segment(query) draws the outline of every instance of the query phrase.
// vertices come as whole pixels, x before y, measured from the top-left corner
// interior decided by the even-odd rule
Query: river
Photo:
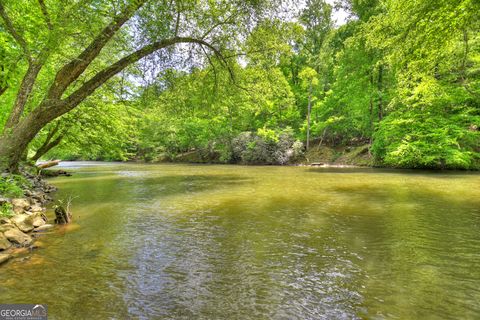
[[[38,240],[40,247],[25,258],[13,260],[0,268],[0,302],[5,303],[40,303],[49,305],[49,319],[480,319],[480,173],[363,169],[338,169],[299,167],[162,164],[158,165],[81,162],[66,162],[62,166],[73,173],[73,177],[60,177],[49,180],[59,188],[56,199],[72,199],[74,223],[66,227],[58,227]]]

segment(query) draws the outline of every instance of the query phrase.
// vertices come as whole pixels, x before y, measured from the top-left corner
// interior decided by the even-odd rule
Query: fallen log
[[[44,169],[52,167],[57,165],[62,161],[60,160],[51,160],[53,161],[48,161],[37,165],[37,168],[42,169]]]

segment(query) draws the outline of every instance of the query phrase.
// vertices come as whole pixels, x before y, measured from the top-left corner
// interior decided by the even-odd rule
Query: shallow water
[[[370,169],[333,169],[302,167],[245,167],[241,166],[106,164],[81,162],[62,164],[75,175],[51,180],[60,190],[55,197],[62,199],[73,197],[74,224],[55,230],[39,239],[41,247],[25,259],[13,260],[0,268],[0,303],[41,303],[49,305],[49,319],[480,319],[480,174],[473,173],[401,171]]]

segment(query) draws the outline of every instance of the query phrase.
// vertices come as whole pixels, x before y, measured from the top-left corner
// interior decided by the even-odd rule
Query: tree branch
[[[17,93],[15,102],[9,117],[6,123],[3,131],[4,133],[8,130],[14,127],[18,122],[23,113],[26,104],[29,98],[35,83],[35,81],[42,66],[42,64],[32,60],[29,64],[27,71],[21,83],[18,93]]]
[[[215,24],[201,36],[201,39],[205,39],[213,30],[222,25],[224,25],[230,23],[230,20],[234,17],[234,13],[231,14],[231,15],[226,18],[226,19]]]
[[[175,27],[175,36],[178,36],[179,27],[180,23],[180,13],[181,15],[180,10],[177,14],[176,22]]]
[[[174,37],[169,39],[165,39],[146,46],[121,59],[115,63],[98,73],[70,95],[70,96],[63,100],[65,109],[64,113],[74,108],[82,101],[91,94],[99,87],[108,80],[128,66],[136,62],[154,52],[172,45],[179,43],[192,43],[201,45],[206,47],[213,51],[214,53],[221,62],[229,71],[231,78],[234,79],[234,73],[220,51],[209,43],[201,39],[186,37]]]
[[[57,124],[55,128],[49,132],[49,133],[46,139],[42,145],[37,150],[35,154],[31,159],[31,160],[36,162],[38,160],[49,151],[60,143],[66,134],[67,133],[67,129],[63,131],[53,140],[52,139],[55,134],[58,130],[59,124]]]
[[[0,96],[4,94],[8,88],[8,86],[0,86]]]
[[[137,0],[126,8],[121,14],[117,15],[111,23],[101,31],[99,35],[93,40],[87,48],[74,59],[65,65],[57,72],[54,82],[50,88],[47,95],[47,99],[59,99],[71,83],[72,83],[77,79],[100,53],[103,48],[116,33],[134,14],[147,0]]]
[[[25,40],[17,31],[13,25],[13,24],[5,10],[2,0],[0,0],[0,15],[4,21],[6,26],[7,31],[10,33],[15,40],[21,47],[25,54],[29,62],[32,60],[32,57],[26,41]]]
[[[206,57],[213,70],[214,76],[214,91],[215,93],[218,86],[217,71],[215,66],[210,58],[210,57],[203,46],[202,45],[200,46]]]
[[[53,30],[53,25],[52,25],[50,17],[48,11],[44,2],[44,0],[38,0],[38,2],[40,6],[41,10],[48,28],[50,31]]]

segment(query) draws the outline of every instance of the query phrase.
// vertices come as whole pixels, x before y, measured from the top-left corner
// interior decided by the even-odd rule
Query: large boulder
[[[8,240],[4,235],[3,233],[0,233],[0,250],[5,250],[11,247],[11,243]]]
[[[11,203],[13,207],[13,211],[16,213],[21,213],[26,210],[30,207],[30,203],[28,199],[24,198],[17,198],[11,200]]]
[[[34,229],[33,221],[33,217],[27,214],[20,214],[13,216],[10,220],[23,232],[29,232]]]
[[[4,235],[10,242],[24,246],[27,246],[31,244],[33,240],[30,236],[15,228],[13,228],[3,233],[5,234]]]

